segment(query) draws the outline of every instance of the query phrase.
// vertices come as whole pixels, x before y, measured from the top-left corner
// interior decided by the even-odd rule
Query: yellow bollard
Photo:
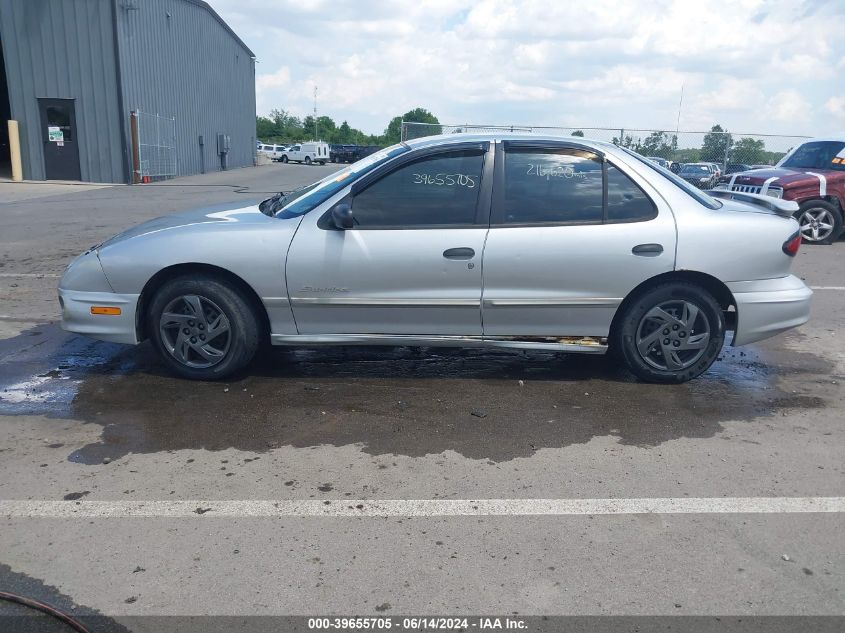
[[[20,143],[18,122],[15,120],[8,120],[8,125],[9,147],[11,164],[12,180],[18,182],[23,181],[22,172],[22,167],[20,149]]]

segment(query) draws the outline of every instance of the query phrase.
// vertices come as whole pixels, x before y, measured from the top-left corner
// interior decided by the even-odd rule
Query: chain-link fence
[[[717,164],[722,173],[729,173],[759,166],[776,164],[789,150],[806,140],[808,136],[790,135],[750,134],[715,131],[705,132],[640,129],[584,127],[580,128],[565,127],[481,125],[470,124],[456,125],[403,122],[401,128],[402,141],[440,134],[475,133],[514,133],[581,137],[613,143],[633,150],[644,156],[660,159],[676,172],[685,163],[707,162]]]
[[[147,182],[175,177],[177,171],[176,160],[176,118],[152,114],[135,110],[132,119],[136,128],[133,132],[133,139],[137,139],[136,182]]]

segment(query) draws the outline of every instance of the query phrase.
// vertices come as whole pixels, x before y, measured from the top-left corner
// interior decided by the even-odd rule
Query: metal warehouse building
[[[207,3],[200,0],[0,0],[0,114],[3,130],[0,137],[0,169],[8,167],[9,151],[6,119],[18,120],[23,178],[37,180],[78,180],[94,182],[139,182],[253,164],[255,145],[255,55]]]

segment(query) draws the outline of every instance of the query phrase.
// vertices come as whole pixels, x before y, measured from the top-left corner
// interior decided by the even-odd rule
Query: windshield
[[[680,173],[684,174],[697,175],[709,175],[709,170],[703,166],[698,166],[688,165],[683,167]]]
[[[816,141],[802,144],[784,159],[779,166],[796,169],[823,169],[845,171],[845,142],[837,141]]]
[[[276,217],[284,219],[294,217],[306,213],[329,198],[357,177],[365,174],[394,157],[409,150],[409,146],[398,144],[382,150],[360,160],[355,163],[316,182],[284,195],[279,198],[272,207]]]
[[[707,195],[670,171],[648,160],[628,149],[619,147],[622,150],[649,168],[670,181],[687,194],[703,205],[711,209],[718,209],[722,207],[722,203],[716,199]]]

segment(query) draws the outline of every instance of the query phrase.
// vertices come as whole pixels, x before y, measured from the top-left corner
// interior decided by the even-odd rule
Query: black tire
[[[615,323],[610,342],[612,350],[638,378],[647,382],[677,384],[691,380],[706,371],[718,357],[725,339],[725,322],[722,309],[712,295],[700,286],[686,282],[668,282],[647,289],[630,301]],[[680,321],[665,320],[663,325],[658,325],[662,318],[649,315],[662,306],[667,315],[674,318],[679,315]],[[698,310],[688,326],[681,325],[686,315],[684,305],[694,305]],[[675,348],[691,343],[696,336],[703,347],[689,350]],[[641,339],[648,352],[645,356],[638,348],[638,339]],[[671,361],[665,361],[664,350],[668,350]],[[649,341],[656,334],[658,340]],[[707,327],[705,340],[703,331]],[[675,369],[669,365],[679,365]]]
[[[284,155],[278,160],[283,163],[288,163],[288,157],[285,155]]]
[[[326,161],[324,160],[320,161],[319,162],[321,166],[325,166],[326,165]]]
[[[306,156],[304,161],[306,165],[311,165],[312,162],[310,157],[308,156]]]
[[[815,199],[806,201],[800,205],[799,209],[794,215],[801,227],[802,242],[810,244],[820,244],[829,245],[835,242],[843,232],[843,221],[842,212],[835,205],[823,200]],[[819,221],[824,225],[833,225],[831,230],[820,228]],[[813,225],[815,221],[815,232]]]
[[[224,279],[206,275],[188,277],[178,277],[167,282],[157,291],[150,304],[147,316],[147,328],[154,346],[166,364],[176,373],[184,377],[197,380],[218,380],[229,376],[247,366],[254,356],[259,345],[261,330],[253,304],[235,285]],[[215,339],[215,345],[223,348],[222,336],[226,336],[225,351],[221,351],[221,358],[208,367],[191,366],[178,358],[178,353],[170,348],[175,346],[173,325],[162,327],[162,316],[166,309],[169,315],[179,311],[178,306],[185,305],[186,309],[179,317],[183,318],[191,314],[190,304],[181,297],[199,297],[205,310],[203,319],[207,324],[207,332],[211,333],[213,324],[205,318],[215,319],[218,311],[224,315],[228,330]],[[200,322],[191,321],[183,323],[192,335],[200,336]],[[187,341],[183,341],[182,349],[187,349],[191,357],[205,362]],[[182,325],[175,327],[177,335]],[[191,337],[192,342],[197,343],[196,337]]]

